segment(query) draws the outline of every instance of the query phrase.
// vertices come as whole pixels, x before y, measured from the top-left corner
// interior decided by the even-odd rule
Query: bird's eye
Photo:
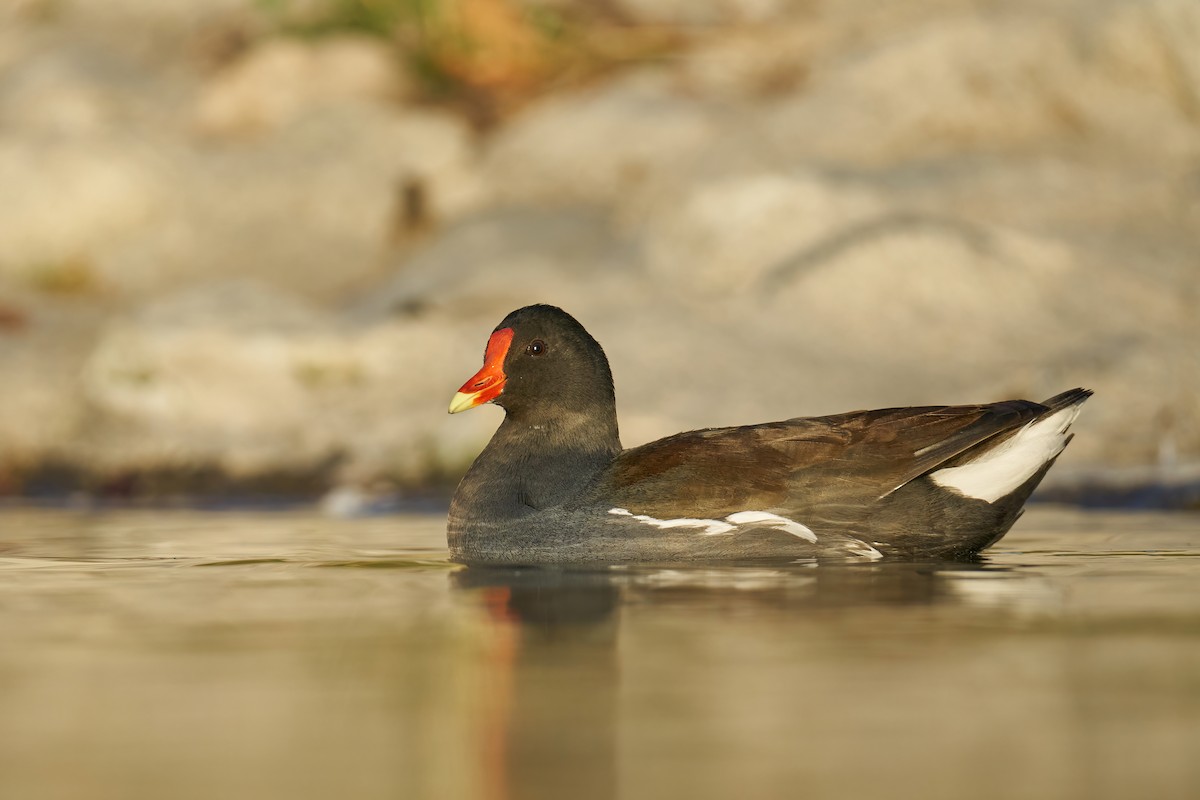
[[[545,343],[539,339],[534,339],[527,347],[526,353],[536,356],[544,353],[546,348]]]

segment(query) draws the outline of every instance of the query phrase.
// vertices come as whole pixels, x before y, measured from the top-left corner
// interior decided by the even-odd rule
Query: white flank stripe
[[[645,515],[635,515],[629,510],[620,507],[609,509],[608,514],[630,517],[635,520],[662,529],[683,527],[694,528],[703,528],[702,533],[706,535],[726,534],[735,531],[735,526],[766,523],[771,528],[783,531],[814,543],[818,540],[816,534],[806,526],[781,516],[761,511],[747,511],[737,512],[726,517],[724,521],[712,519],[682,518],[662,520]]]
[[[929,477],[938,485],[955,490],[968,497],[992,503],[1014,491],[1046,463],[1062,451],[1067,441],[1066,432],[1079,413],[1081,406],[1075,405],[1027,425],[1001,445],[985,452],[969,463],[932,472]]]
[[[607,513],[623,516],[628,516],[637,521],[662,529],[667,529],[680,527],[689,528],[703,528],[704,535],[714,535],[728,533],[734,530],[734,526],[718,520],[689,518],[680,518],[664,520],[651,517],[647,515],[635,515],[626,509],[620,508],[613,508]]]
[[[759,511],[741,511],[724,518],[729,522],[737,524],[770,523],[770,527],[786,532],[813,543],[817,541],[817,535],[806,526],[784,517],[767,512]]]
[[[846,544],[846,550],[853,555],[872,561],[880,560],[884,557],[881,552],[874,547],[862,541],[852,541]]]

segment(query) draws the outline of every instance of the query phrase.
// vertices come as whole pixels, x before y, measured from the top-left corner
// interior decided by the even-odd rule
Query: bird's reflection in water
[[[523,800],[527,798],[609,798],[615,796],[616,720],[618,673],[616,639],[620,589],[606,574],[537,570],[466,569],[453,575],[457,587],[478,592],[494,625],[487,652],[481,750],[482,772],[489,800]]]
[[[618,635],[625,614],[653,614],[656,608],[694,607],[697,625],[732,614],[789,615],[827,610],[898,609],[915,606],[1020,604],[1022,598],[1039,598],[1038,577],[993,567],[981,562],[923,563],[714,567],[647,567],[574,570],[539,568],[467,568],[451,574],[454,585],[484,606],[492,628],[487,647],[480,761],[489,799],[606,798],[618,796],[618,737],[624,713],[633,725],[638,711],[621,707]]]

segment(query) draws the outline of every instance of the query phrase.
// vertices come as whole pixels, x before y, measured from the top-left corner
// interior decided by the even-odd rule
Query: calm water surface
[[[1200,798],[1200,518],[1194,515],[1094,513],[1038,507],[980,564],[874,564],[776,569],[631,569],[584,573],[467,570],[447,562],[441,516],[331,520],[314,513],[0,511],[0,797],[7,798],[741,798]]]

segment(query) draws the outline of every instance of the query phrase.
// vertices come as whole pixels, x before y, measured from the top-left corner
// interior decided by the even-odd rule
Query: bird
[[[451,415],[492,402],[505,410],[504,420],[456,487],[447,516],[447,543],[453,560],[470,565],[665,565],[695,563],[819,563],[829,560],[968,559],[999,540],[1022,514],[1024,504],[1073,436],[1068,430],[1092,391],[1078,387],[1041,402],[1010,400],[981,404],[889,408],[683,432],[627,449],[620,443],[613,376],[603,348],[574,317],[556,306],[539,304],[516,309],[504,318],[488,337],[482,368],[459,388],[448,407]]]

